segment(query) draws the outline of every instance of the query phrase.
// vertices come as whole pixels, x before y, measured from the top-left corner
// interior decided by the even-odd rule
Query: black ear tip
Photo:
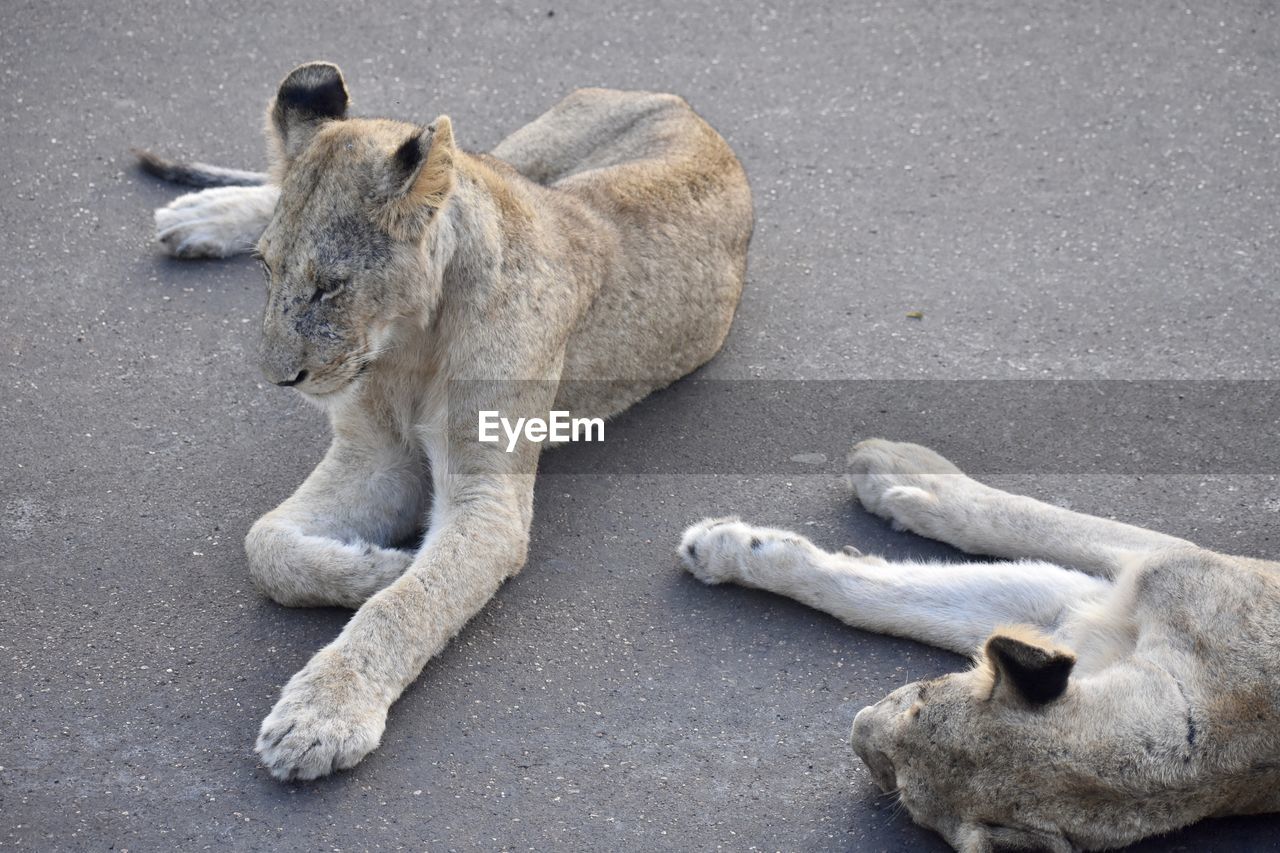
[[[1055,657],[1044,666],[1029,673],[1017,681],[1019,688],[1026,699],[1034,704],[1042,704],[1056,700],[1065,694],[1074,660],[1070,658]]]
[[[1059,651],[1042,648],[1003,636],[995,636],[988,643],[988,652],[995,656],[1000,670],[1012,683],[1019,694],[1032,704],[1044,704],[1060,698],[1066,690],[1075,662],[1074,656]]]
[[[418,166],[425,154],[423,143],[423,132],[419,130],[408,137],[397,149],[394,155],[395,166],[402,172],[410,172]]]
[[[277,97],[279,103],[289,109],[307,113],[318,117],[337,118],[345,114],[349,99],[342,73],[336,65],[326,62],[313,62],[296,67],[282,82]]]
[[[332,63],[323,61],[317,61],[302,64],[294,68],[286,77],[281,85],[292,84],[308,87],[333,83],[335,81],[340,84],[343,82],[343,75],[338,66]]]

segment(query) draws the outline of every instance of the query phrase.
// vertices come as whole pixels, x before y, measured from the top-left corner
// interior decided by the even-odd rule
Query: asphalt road
[[[376,3],[42,3],[9,1],[0,12],[0,250],[0,850],[747,849],[940,850],[943,844],[879,796],[845,742],[854,712],[901,683],[961,667],[960,659],[913,643],[863,634],[790,602],[739,589],[704,589],[677,570],[671,553],[681,528],[704,515],[733,513],[897,557],[952,553],[886,527],[851,505],[839,480],[839,451],[857,435],[924,438],[1001,482],[1077,508],[1153,526],[1225,550],[1280,559],[1280,473],[1268,411],[1215,404],[1215,438],[1141,449],[1173,427],[1157,401],[1100,432],[1065,428],[1051,389],[1017,407],[952,409],[957,385],[906,380],[1179,379],[1202,394],[1274,399],[1280,363],[1275,272],[1280,268],[1280,23],[1274,3],[826,2],[779,4],[711,2]],[[794,387],[840,389],[841,405],[739,405],[728,418],[691,384],[656,396],[617,423],[631,456],[655,465],[593,469],[587,450],[555,451],[539,484],[530,562],[392,709],[383,747],[353,771],[312,784],[277,784],[253,761],[252,738],[282,683],[343,625],[343,611],[280,609],[250,589],[240,540],[250,524],[302,480],[326,444],[326,424],[292,393],[265,385],[252,362],[262,286],[252,262],[184,263],[163,259],[150,242],[150,211],[175,192],[135,171],[126,150],[136,144],[234,166],[262,165],[261,112],[278,79],[297,62],[323,57],[345,68],[359,112],[425,120],[447,111],[464,146],[483,150],[578,85],[679,91],[729,139],[747,166],[758,204],[748,288],[725,351],[700,374],[707,380],[868,380]],[[1209,821],[1144,849],[1277,850],[1277,818]],[[729,445],[738,456],[699,468],[697,449]],[[976,382],[969,400],[1004,399],[1005,384]],[[1118,439],[1138,449],[1107,456]]]

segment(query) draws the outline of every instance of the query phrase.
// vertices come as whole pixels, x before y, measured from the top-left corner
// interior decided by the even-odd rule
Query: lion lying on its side
[[[1208,817],[1280,811],[1280,564],[1208,552],[1180,539],[1073,512],[987,487],[924,446],[873,440],[859,443],[850,455],[851,481],[861,504],[899,527],[973,552],[1019,561],[948,564],[891,563],[854,552],[826,553],[799,535],[726,520],[706,520],[686,531],[679,552],[686,568],[707,584],[731,581],[789,596],[863,629],[907,637],[978,658],[974,669],[904,686],[855,717],[852,744],[883,791],[895,793],[914,819],[968,853],[1004,847],[1065,851],[1116,847]]]

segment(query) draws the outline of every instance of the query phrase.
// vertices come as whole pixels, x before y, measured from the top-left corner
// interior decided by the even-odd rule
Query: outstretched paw
[[[367,684],[365,678],[350,666],[337,650],[328,648],[317,653],[305,667],[291,678],[275,706],[262,724],[255,748],[262,762],[273,776],[283,781],[312,779],[354,766],[378,746],[386,721],[387,707]]]
[[[706,584],[717,584],[732,581],[747,585],[758,585],[768,573],[776,569],[785,571],[793,557],[809,558],[817,551],[816,547],[803,537],[788,531],[749,525],[734,517],[704,520],[687,529],[682,537],[678,555],[685,569]]]
[[[731,554],[722,545],[734,539],[732,533],[735,528],[745,527],[736,516],[704,520],[690,527],[684,532],[677,553],[685,569],[706,584],[717,584],[733,580],[737,573]],[[727,538],[721,534],[730,534]]]

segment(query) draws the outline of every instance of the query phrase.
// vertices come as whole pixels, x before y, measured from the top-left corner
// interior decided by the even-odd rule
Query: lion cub
[[[880,788],[897,796],[918,823],[936,830],[957,849],[976,853],[998,847],[1063,851],[1116,847],[1208,817],[1280,811],[1280,564],[1213,553],[1171,536],[1076,513],[984,486],[934,452],[918,445],[872,440],[855,445],[849,459],[853,489],[864,507],[903,528],[974,553],[1013,559],[1017,562],[893,563],[856,553],[826,553],[798,535],[727,520],[707,520],[686,531],[678,553],[687,569],[706,583],[734,582],[786,595],[866,630],[904,636],[977,658],[974,669],[902,687],[855,717],[851,742]]]
[[[477,441],[477,413],[492,409],[513,420],[560,410],[605,419],[704,363],[718,351],[729,328],[743,285],[754,210],[744,171],[723,138],[675,95],[588,89],[578,91],[483,155],[463,152],[445,115],[427,124],[349,117],[347,86],[336,65],[311,62],[287,75],[268,111],[267,133],[273,164],[270,176],[167,162],[142,154],[144,166],[166,177],[220,187],[184,196],[156,213],[158,238],[177,257],[222,256],[255,248],[262,261],[267,293],[262,328],[262,370],[273,383],[294,388],[328,413],[334,438],[322,462],[292,496],[253,525],[246,540],[249,569],[262,592],[288,606],[338,605],[359,608],[340,635],[289,681],[261,728],[256,749],[270,772],[281,779],[312,778],[354,765],[379,744],[389,707],[429,660],[526,560],[539,443],[523,440],[513,449]],[[414,551],[396,548],[425,523],[426,537]]]

